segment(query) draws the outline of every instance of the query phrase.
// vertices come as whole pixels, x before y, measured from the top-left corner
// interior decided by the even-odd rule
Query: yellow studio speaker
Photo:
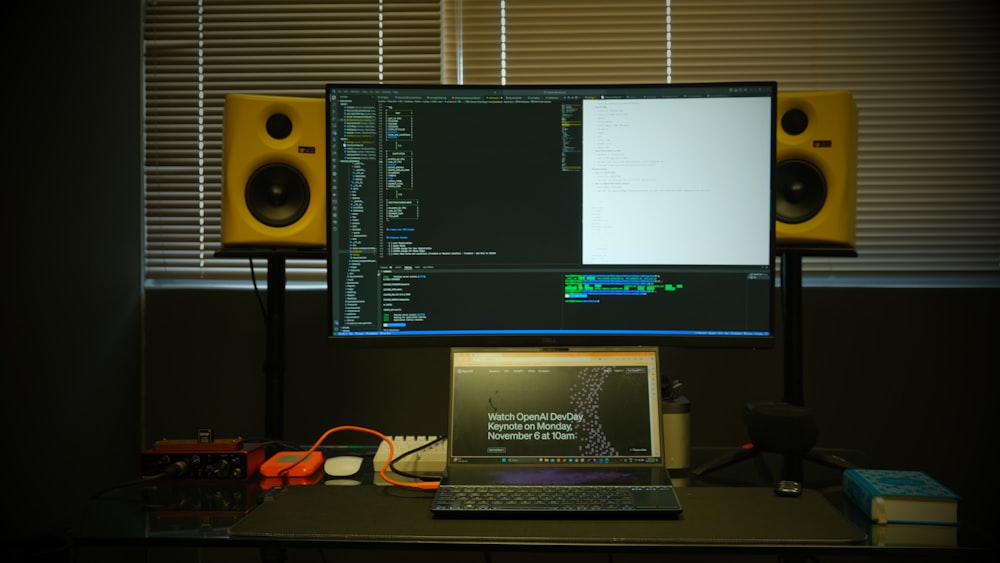
[[[326,243],[326,181],[325,106],[323,98],[299,98],[244,94],[228,94],[225,100],[223,126],[222,246],[266,246],[323,247]]]
[[[856,242],[857,148],[858,119],[856,106],[850,90],[779,92],[777,103],[777,132],[775,181],[776,239],[778,248],[802,248],[853,249]]]

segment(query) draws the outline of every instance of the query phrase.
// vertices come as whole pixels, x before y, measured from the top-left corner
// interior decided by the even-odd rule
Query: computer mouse
[[[324,465],[324,469],[327,475],[337,477],[344,477],[356,474],[360,469],[362,464],[363,458],[358,456],[350,455],[345,455],[341,456],[334,456],[325,460]]]

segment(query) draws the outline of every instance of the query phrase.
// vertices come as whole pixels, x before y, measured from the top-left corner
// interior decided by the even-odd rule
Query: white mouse
[[[327,475],[337,477],[344,477],[356,474],[360,469],[362,464],[363,458],[358,456],[348,455],[330,457],[324,461],[324,469]]]

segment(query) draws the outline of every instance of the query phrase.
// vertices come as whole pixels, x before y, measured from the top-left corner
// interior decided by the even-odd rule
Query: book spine
[[[880,498],[863,482],[860,477],[850,470],[846,470],[843,474],[843,491],[846,497],[860,509],[871,521],[879,523],[887,523],[887,516],[884,509],[884,503],[880,502]]]

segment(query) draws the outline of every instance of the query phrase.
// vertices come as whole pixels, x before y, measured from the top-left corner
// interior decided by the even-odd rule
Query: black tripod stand
[[[803,479],[803,462],[807,460],[838,469],[854,467],[850,463],[838,457],[813,450],[818,434],[818,426],[814,414],[804,407],[802,332],[802,255],[855,256],[855,250],[790,248],[781,250],[782,281],[781,285],[784,357],[784,396],[782,402],[745,404],[743,416],[751,441],[749,445],[709,461],[691,470],[693,476],[702,476],[738,462],[756,457],[763,452],[783,454],[782,479],[801,483]]]

